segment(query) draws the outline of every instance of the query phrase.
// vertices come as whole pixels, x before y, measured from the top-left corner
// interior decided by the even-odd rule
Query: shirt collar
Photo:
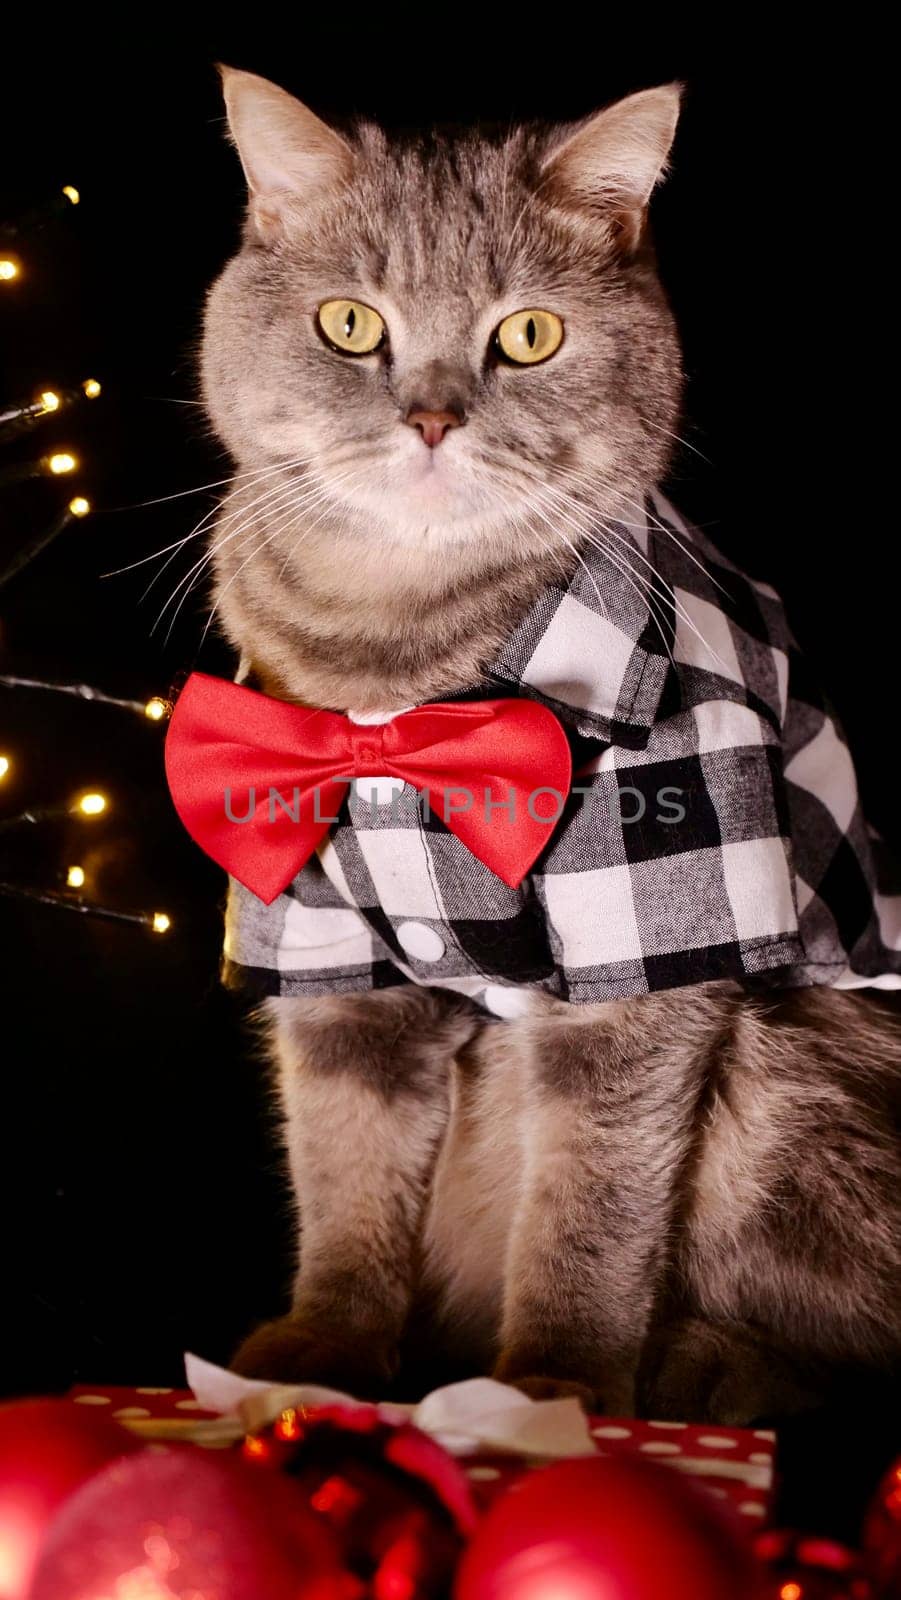
[[[653,573],[650,563],[656,565],[654,530],[646,511],[636,511],[634,523],[599,522],[570,580],[548,585],[507,640],[489,670],[492,681],[503,679],[551,707],[565,723],[587,737],[637,747],[645,745],[658,714],[671,669],[675,611],[671,589]]]

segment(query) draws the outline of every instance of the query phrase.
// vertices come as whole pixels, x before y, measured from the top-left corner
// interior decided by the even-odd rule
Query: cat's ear
[[[653,188],[663,174],[675,132],[680,107],[680,85],[671,84],[633,94],[572,127],[559,131],[544,159],[542,189],[563,204],[612,219],[623,247],[634,249],[641,237],[646,209]]]
[[[350,173],[354,153],[344,139],[289,93],[260,76],[228,67],[219,66],[231,136],[241,159],[249,190],[251,219],[261,239],[270,240],[279,234],[290,212],[339,188]]]

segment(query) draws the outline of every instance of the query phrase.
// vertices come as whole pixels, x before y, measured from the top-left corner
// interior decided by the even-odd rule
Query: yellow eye
[[[327,340],[337,351],[352,355],[361,355],[373,352],[382,342],[385,332],[385,325],[380,315],[370,307],[358,302],[347,300],[334,300],[321,304],[318,313],[319,325]]]
[[[545,360],[556,352],[562,343],[564,329],[561,319],[552,312],[536,309],[528,309],[509,315],[498,327],[495,338],[498,348],[508,360],[517,364],[535,364]]]

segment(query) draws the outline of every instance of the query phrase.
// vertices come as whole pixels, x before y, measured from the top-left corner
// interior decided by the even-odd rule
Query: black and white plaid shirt
[[[609,558],[591,546],[571,582],[547,587],[508,641],[472,697],[528,696],[552,708],[568,733],[573,753],[573,791],[546,848],[521,886],[512,890],[470,854],[412,788],[389,778],[356,779],[330,835],[285,891],[269,907],[232,879],[226,921],[224,977],[260,996],[358,992],[408,982],[460,991],[501,1017],[521,1014],[533,988],[579,1003],[598,1002],[725,977],[756,983],[901,986],[901,899],[884,892],[875,864],[882,851],[861,816],[853,764],[842,734],[806,674],[775,591],[744,576],[655,494],[643,527],[616,525]]]

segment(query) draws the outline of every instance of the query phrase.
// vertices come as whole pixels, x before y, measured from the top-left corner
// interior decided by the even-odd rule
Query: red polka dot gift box
[[[405,1414],[457,1456],[469,1479],[477,1506],[484,1511],[522,1474],[570,1454],[633,1458],[655,1462],[691,1479],[716,1500],[731,1507],[739,1524],[752,1534],[767,1524],[773,1495],[776,1440],[772,1431],[715,1427],[711,1425],[581,1416],[575,1402],[535,1402],[516,1395],[497,1425],[495,1413],[473,1417],[471,1407],[459,1425],[453,1422],[455,1390],[486,1395],[505,1388],[486,1379],[440,1391],[417,1407],[385,1406],[386,1415]],[[284,1404],[322,1403],[312,1390],[274,1388],[221,1374],[222,1392],[195,1380],[195,1390],[142,1386],[133,1388],[79,1385],[69,1392],[72,1405],[102,1410],[142,1438],[187,1440],[202,1449],[238,1448],[246,1433],[268,1422]],[[199,1362],[205,1376],[219,1371]],[[244,1390],[248,1398],[234,1400]]]

